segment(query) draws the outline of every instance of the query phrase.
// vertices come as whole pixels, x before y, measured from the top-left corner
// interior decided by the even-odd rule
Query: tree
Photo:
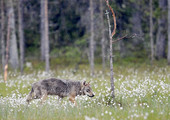
[[[5,61],[5,43],[4,38],[5,32],[4,34],[5,28],[5,22],[4,9],[4,0],[1,0],[1,4],[0,2],[1,6],[1,49],[2,63],[3,69],[4,71]]]
[[[153,63],[154,57],[154,47],[153,34],[153,16],[152,18],[153,14],[153,9],[152,4],[152,0],[149,1],[150,15],[150,20],[149,18],[150,22],[150,41],[151,55],[151,65]]]
[[[10,62],[11,66],[13,69],[17,69],[19,65],[18,54],[17,42],[16,37],[15,17],[13,5],[13,1],[12,0],[8,0],[7,2],[8,16],[10,16],[9,22],[10,32],[11,30],[9,47],[10,49],[9,51],[10,55],[9,53],[10,58]]]
[[[133,9],[134,7],[132,14],[132,21],[131,21],[133,26],[132,29],[132,33],[136,33],[137,35],[141,35],[143,34],[142,25],[142,21],[141,17],[142,19],[141,15],[142,17],[141,13],[142,14],[140,6],[141,2],[141,0],[138,0],[138,1],[132,4]],[[143,49],[143,43],[144,43],[141,38],[136,37],[136,38],[133,39],[132,43],[135,50],[135,51],[137,50],[139,51]]]
[[[49,72],[50,68],[49,59],[49,36],[48,31],[49,33],[48,22],[48,0],[41,0],[41,60],[45,60],[45,71],[48,72]]]
[[[101,29],[101,39],[102,53],[102,62],[103,72],[105,69],[105,33],[104,26],[103,13],[103,0],[100,0],[100,13],[101,25],[100,23],[101,27],[100,25]]]
[[[161,11],[160,13],[161,13],[158,20],[158,28],[156,42],[156,57],[158,60],[164,57],[165,57],[165,41],[166,37],[165,32],[166,34],[166,28],[165,30],[166,26],[166,19],[165,15],[166,11],[166,0],[159,0],[159,7]]]
[[[170,0],[168,0],[168,65],[170,65]]]
[[[90,0],[90,19],[91,17],[90,22],[90,27],[91,25],[90,30],[90,35],[91,33],[90,42],[90,62],[91,74],[93,77],[94,73],[94,15],[93,4],[93,0]]]
[[[113,99],[115,98],[114,89],[114,79],[113,66],[113,59],[112,46],[112,40],[111,27],[110,22],[109,13],[106,11],[108,22],[109,28],[109,32],[110,46],[110,57],[109,55],[110,61],[110,76],[111,90],[111,95]]]
[[[6,82],[8,74],[8,68],[9,54],[9,50],[10,36],[11,32],[10,28],[10,24],[11,14],[8,14],[8,19],[7,32],[6,46],[5,57],[5,61],[4,74],[4,81]]]
[[[19,31],[19,36],[20,50],[20,69],[21,73],[23,73],[24,63],[24,37],[23,22],[23,0],[19,0],[18,3],[18,23],[19,27],[18,25]]]
[[[45,57],[45,71],[48,72],[49,72],[50,68],[49,57],[49,36],[48,31],[49,33],[48,22],[48,0],[41,0],[41,58],[43,61]]]
[[[105,0],[107,5],[111,11],[111,12],[113,16],[114,25],[113,32],[111,32],[111,28],[109,14],[106,9],[106,12],[107,18],[109,30],[109,37],[110,45],[109,43],[110,48],[110,52],[109,50],[110,56],[109,55],[110,59],[110,77],[111,91],[111,95],[113,99],[115,98],[114,87],[114,80],[113,65],[113,46],[112,48],[113,43],[115,43],[126,38],[133,38],[137,35],[135,34],[133,35],[128,37],[128,35],[126,35],[120,38],[113,40],[113,36],[115,35],[117,26],[115,13],[114,12],[112,8],[109,4],[108,0]]]
[[[44,27],[44,32],[45,30],[44,36],[45,50],[45,59],[46,67],[45,68],[46,72],[49,72],[50,67],[49,60],[49,43],[48,28],[48,0],[44,0],[44,18],[41,19],[44,19],[45,22]]]
[[[116,19],[115,14],[113,10],[109,4],[110,3],[106,0],[105,0],[107,4],[107,5],[111,11],[113,16],[114,24],[114,28],[112,34],[111,32],[111,28],[109,14],[106,10],[106,12],[108,23],[109,28],[109,32],[110,46],[110,57],[109,55],[110,59],[110,76],[111,90],[111,95],[113,99],[115,98],[114,87],[114,80],[113,65],[113,53],[112,52],[113,48],[112,50],[113,39],[112,41],[114,34],[115,36],[116,28]]]
[[[45,11],[44,13],[45,9],[45,0],[41,0],[41,11],[40,9],[41,19],[40,29],[41,35],[41,60],[45,60],[45,18],[44,20],[45,16]]]

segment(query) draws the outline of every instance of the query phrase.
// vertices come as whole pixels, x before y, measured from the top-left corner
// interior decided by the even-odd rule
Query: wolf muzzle
[[[88,95],[90,97],[94,97],[95,95],[94,94],[90,96]]]

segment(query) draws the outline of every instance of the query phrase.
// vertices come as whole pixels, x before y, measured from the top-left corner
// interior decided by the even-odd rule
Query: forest
[[[66,120],[64,119],[77,120],[81,119],[90,120],[98,120],[109,119],[114,120],[125,119],[144,120],[142,119],[155,120],[167,120],[170,116],[169,110],[170,104],[169,93],[170,81],[170,0],[0,0],[0,93],[0,119],[5,120],[21,119],[24,120],[30,119],[41,120],[51,119]],[[94,97],[80,96],[74,97],[77,102],[77,107],[66,98],[61,100],[56,96],[49,96],[45,103],[41,104],[40,100],[36,99],[29,104],[26,103],[27,96],[31,90],[31,86],[34,82],[50,78],[56,78],[79,81],[88,81],[95,95]]]

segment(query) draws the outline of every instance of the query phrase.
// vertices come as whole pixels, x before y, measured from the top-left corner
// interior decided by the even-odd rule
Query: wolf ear
[[[86,86],[86,81],[85,82],[84,80],[83,85]]]
[[[90,85],[90,81],[89,81],[87,85]]]

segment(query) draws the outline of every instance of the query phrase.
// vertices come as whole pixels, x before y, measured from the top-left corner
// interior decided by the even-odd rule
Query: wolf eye
[[[89,92],[91,90],[87,89],[86,91]]]

